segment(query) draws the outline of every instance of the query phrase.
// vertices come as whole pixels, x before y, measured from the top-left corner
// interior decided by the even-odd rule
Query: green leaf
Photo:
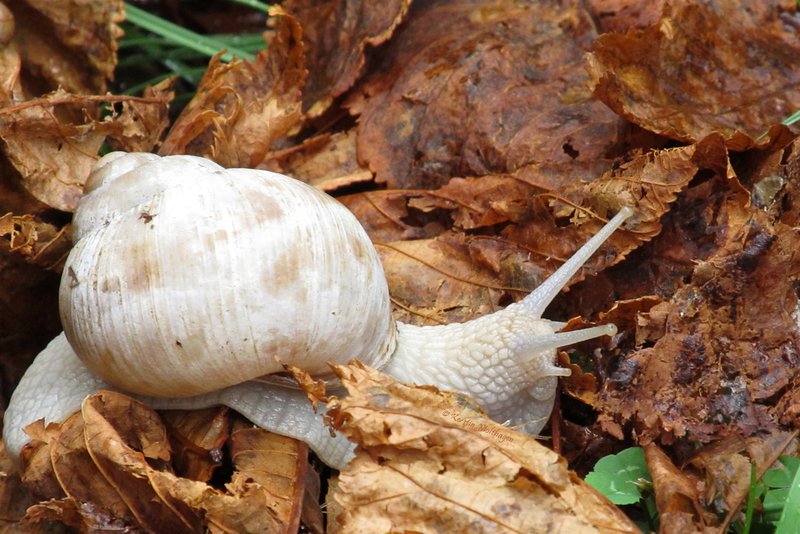
[[[761,479],[764,484],[770,488],[788,488],[791,484],[800,465],[800,458],[789,456],[781,456],[778,460],[782,463],[783,467],[770,469],[765,472]]]
[[[595,466],[593,471],[586,476],[585,481],[605,496],[613,503],[617,505],[634,504],[642,498],[642,487],[651,485],[651,478],[644,457],[644,450],[640,447],[631,447],[614,455],[610,455],[600,459]]]
[[[800,469],[797,469],[799,460],[796,458],[790,458],[794,461],[794,475],[788,488],[786,498],[781,515],[776,527],[776,534],[788,534],[797,532],[798,524],[800,524]],[[787,468],[787,472],[790,468],[787,464],[787,460],[791,457],[781,457],[781,460]]]

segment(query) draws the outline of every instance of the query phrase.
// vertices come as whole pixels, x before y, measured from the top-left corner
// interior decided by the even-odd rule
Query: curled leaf
[[[356,458],[340,476],[334,497],[342,507],[342,515],[336,518],[341,532],[384,532],[388,530],[406,530],[420,532],[511,532],[568,529],[575,532],[637,532],[636,527],[617,509],[567,469],[566,461],[533,439],[489,419],[472,400],[459,394],[440,392],[434,388],[403,385],[381,373],[355,362],[350,365],[334,367],[350,395],[329,403],[329,413],[336,428],[358,444]]]
[[[275,35],[267,49],[259,52],[254,61],[240,60],[225,64],[221,63],[219,54],[212,59],[198,86],[196,94],[172,126],[160,150],[159,154],[191,154],[211,158],[226,167],[256,167],[262,162],[275,141],[284,136],[299,122],[302,116],[300,91],[306,76],[303,45],[301,39],[302,32],[297,22],[279,7],[273,7],[271,13],[275,15],[276,27]]]

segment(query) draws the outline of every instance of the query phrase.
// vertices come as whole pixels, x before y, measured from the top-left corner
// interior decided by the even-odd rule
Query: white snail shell
[[[60,292],[60,310],[66,337],[60,336],[37,358],[14,392],[4,420],[4,436],[9,453],[16,455],[27,440],[21,428],[41,417],[55,422],[79,408],[79,399],[105,386],[146,396],[156,408],[187,408],[226,403],[265,428],[305,440],[331,466],[342,468],[353,454],[342,438],[332,439],[300,393],[277,385],[247,382],[257,377],[282,371],[275,357],[319,376],[329,373],[327,362],[344,363],[354,358],[409,383],[428,384],[469,394],[495,419],[525,426],[523,430],[534,435],[544,426],[554,403],[557,377],[570,373],[554,365],[556,348],[617,331],[613,324],[558,334],[561,324],[540,318],[545,308],[600,245],[633,213],[626,207],[528,297],[497,312],[465,323],[428,327],[411,326],[392,321],[387,286],[378,257],[362,227],[349,211],[332,198],[296,180],[270,172],[247,169],[226,169],[198,157],[113,153],[98,161],[74,217],[74,247],[65,265]]]
[[[376,250],[351,212],[325,194],[301,182],[278,174],[248,169],[224,169],[208,160],[187,156],[161,158],[147,153],[104,159],[94,173],[74,218],[74,246],[64,266],[66,275],[60,288],[59,303],[62,324],[70,344],[93,371],[121,389],[145,395],[173,397],[203,393],[283,370],[276,357],[316,375],[331,374],[326,362],[345,363],[354,357],[371,366],[382,366],[395,346],[395,332],[387,286]]]

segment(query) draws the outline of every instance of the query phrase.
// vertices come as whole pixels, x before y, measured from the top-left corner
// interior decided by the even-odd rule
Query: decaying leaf
[[[593,46],[589,64],[595,87],[595,95],[622,116],[647,129],[679,140],[691,142],[699,140],[714,132],[721,133],[732,150],[741,150],[765,143],[776,136],[786,136],[785,130],[774,130],[764,141],[761,136],[800,107],[800,73],[793,67],[800,50],[800,41],[791,21],[797,8],[795,1],[775,0],[760,2],[717,0],[706,2],[667,2],[661,20],[645,29],[622,34],[608,33],[600,37]]]
[[[602,32],[612,32],[623,33],[629,29],[634,28],[642,29],[657,21],[661,14],[665,0],[589,0],[593,15],[597,21]]]
[[[254,62],[245,60],[222,64],[218,55],[213,58],[197,89],[196,95],[174,123],[160,150],[160,154],[191,154],[211,158],[226,167],[256,167],[262,162],[275,141],[284,136],[297,125],[302,117],[300,90],[306,77],[302,32],[298,23],[278,6],[273,6],[270,12],[275,18],[276,30],[268,48],[258,53]]]
[[[411,311],[399,315],[408,322],[461,320],[490,312],[511,300],[516,300],[540,284],[624,205],[636,206],[636,216],[628,226],[629,232],[619,231],[608,240],[605,254],[596,254],[570,284],[610,266],[662,231],[661,218],[699,170],[728,162],[724,145],[720,136],[711,136],[697,145],[650,152],[634,158],[592,181],[547,186],[532,181],[535,175],[521,171],[512,175],[453,180],[438,190],[360,194],[363,199],[344,198],[345,202],[356,214],[376,241],[395,302]],[[411,214],[420,211],[417,234],[440,231],[437,237],[411,240],[415,233]],[[709,153],[715,153],[719,159],[710,163]],[[395,234],[400,241],[382,241]],[[445,231],[448,225],[455,225],[455,230]],[[588,313],[598,312],[603,307],[596,307]]]
[[[45,520],[59,521],[87,531],[133,528],[162,532],[196,532],[205,527],[210,532],[297,532],[308,471],[307,445],[237,423],[231,437],[233,462],[237,469],[223,492],[201,481],[175,476],[170,467],[171,456],[167,432],[156,413],[143,404],[119,393],[104,391],[86,398],[80,411],[62,423],[44,428],[39,421],[28,429],[35,441],[25,451],[25,481],[44,501],[28,509],[27,520],[34,522]]]
[[[25,89],[39,87],[43,93],[59,88],[71,93],[94,94],[104,92],[107,80],[111,78],[117,62],[117,39],[122,36],[122,31],[118,25],[125,17],[123,0],[69,0],[54,2],[47,0],[16,0],[5,3],[14,16],[15,28],[13,44],[21,59],[22,77],[26,83]],[[5,93],[2,99],[8,98],[9,93]]]
[[[224,407],[214,407],[206,409],[189,411],[179,410],[161,412],[161,417],[168,431],[173,452],[171,462],[177,475],[182,477],[205,482],[210,480],[215,469],[221,465],[223,453],[222,448],[230,437],[230,419],[227,415],[228,409]]]
[[[286,11],[296,17],[303,30],[303,39],[306,44],[309,79],[303,94],[304,111],[310,116],[318,116],[326,110],[334,99],[349,89],[361,73],[365,63],[365,49],[367,45],[376,46],[387,40],[403,18],[412,0],[394,0],[390,2],[376,3],[365,1],[329,0],[325,2],[302,0],[292,0],[282,5]]]
[[[645,458],[652,478],[655,493],[656,503],[659,513],[659,532],[665,533],[672,532],[695,533],[706,532],[710,534],[718,532],[714,527],[704,528],[714,520],[713,516],[702,509],[699,489],[701,485],[699,479],[679,470],[659,447],[651,443],[644,447]]]
[[[376,173],[376,181],[390,187],[437,189],[455,176],[465,177],[510,172],[534,163],[585,162],[605,158],[617,142],[619,119],[591,97],[582,54],[595,37],[594,25],[582,2],[534,3],[458,1],[413,5],[405,23],[382,52],[380,67],[348,99],[349,111],[358,116],[358,159]]]
[[[532,438],[514,431],[489,419],[472,400],[459,394],[440,392],[434,388],[403,385],[381,373],[355,362],[348,366],[335,366],[335,370],[348,390],[349,396],[329,402],[329,413],[336,428],[358,444],[355,460],[339,476],[335,498],[342,507],[341,515],[335,519],[341,532],[384,532],[388,531],[441,532],[550,532],[556,530],[576,532],[639,532],[620,511],[568,470],[564,460]]]
[[[59,228],[51,224],[36,220],[34,216],[30,215],[15,216],[9,213],[0,217],[0,245],[9,252],[17,253],[24,257],[30,262],[48,268],[59,271],[63,262],[71,247],[71,241],[66,227]]]
[[[705,442],[735,433],[747,436],[761,430],[773,429],[779,412],[774,403],[796,380],[799,354],[797,325],[793,317],[798,302],[792,284],[800,275],[796,255],[799,245],[797,232],[780,223],[770,223],[762,210],[746,209],[724,213],[728,223],[723,234],[725,242],[712,256],[697,264],[690,283],[678,290],[671,300],[652,309],[665,333],[654,345],[629,354],[617,365],[631,370],[624,381],[608,383],[595,406],[605,414],[602,419],[606,429],[618,435],[623,421],[632,421],[641,440],[659,439],[666,444],[679,437]]]
[[[149,98],[123,97],[100,97],[69,94],[60,89],[48,95],[0,110],[0,136],[5,144],[4,151],[19,173],[24,187],[35,197],[45,204],[63,211],[73,211],[83,191],[83,184],[98,156],[99,149],[108,135],[121,134],[126,124],[116,121],[114,116],[104,120],[88,118],[86,114],[98,116],[97,106],[104,101],[135,101],[164,109],[171,98],[171,94],[160,92]],[[141,125],[157,140],[164,124],[156,114],[151,116],[156,121]]]

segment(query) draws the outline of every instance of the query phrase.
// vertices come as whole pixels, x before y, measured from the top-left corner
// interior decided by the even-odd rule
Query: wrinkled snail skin
[[[284,435],[306,442],[326,464],[342,470],[353,456],[354,445],[341,435],[332,436],[328,428],[321,421],[326,408],[320,403],[319,413],[315,413],[304,393],[300,389],[251,381],[196,396],[180,398],[165,398],[130,395],[156,409],[197,409],[225,405],[237,411],[261,428],[274,429]],[[72,414],[80,410],[83,399],[101,390],[119,390],[92,373],[77,356],[62,333],[54,339],[36,358],[28,369],[15,390],[4,416],[3,440],[10,457],[16,461],[22,449],[31,439],[23,430],[31,422],[43,419],[45,424],[62,422]]]
[[[300,391],[250,380],[283,370],[275,356],[316,376],[331,376],[327,362],[344,363],[355,358],[404,382],[431,385],[472,395],[494,419],[522,426],[522,430],[533,435],[543,427],[553,406],[557,378],[570,372],[555,365],[556,348],[616,332],[613,324],[556,334],[563,325],[540,318],[546,307],[604,241],[633,213],[624,208],[528,297],[497,312],[465,323],[422,327],[393,322],[387,286],[377,253],[356,218],[338,202],[301,182],[273,173],[247,169],[224,169],[202,157],[112,153],[98,161],[74,217],[74,246],[65,265],[60,292],[60,311],[66,335],[56,339],[33,363],[15,391],[5,416],[4,435],[9,452],[14,456],[28,439],[20,429],[39,418],[57,422],[80,407],[80,399],[99,389],[111,387],[139,395],[156,408],[188,408],[224,404],[244,414],[259,426],[306,441],[326,463],[341,469],[352,456],[352,446],[342,438],[332,438]],[[65,372],[70,378],[68,392],[60,383]]]

